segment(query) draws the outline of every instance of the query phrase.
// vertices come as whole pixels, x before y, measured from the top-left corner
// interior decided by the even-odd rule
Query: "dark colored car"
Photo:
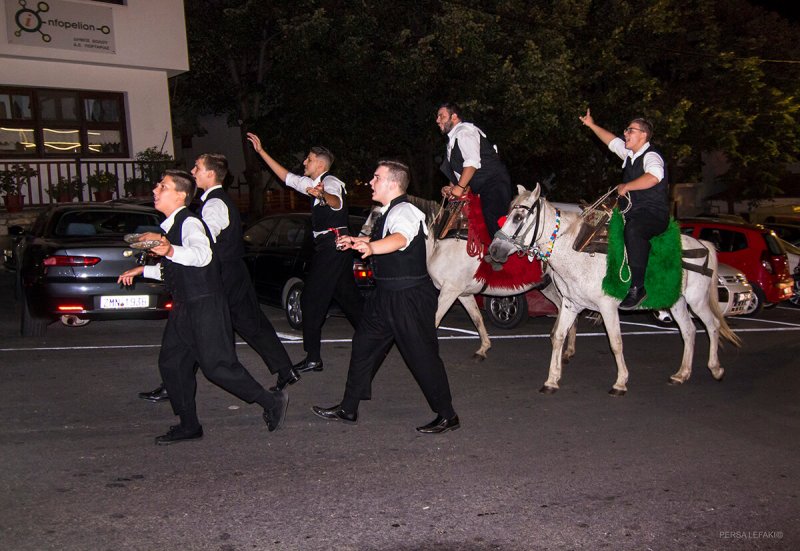
[[[773,231],[758,224],[735,223],[716,219],[688,218],[680,221],[682,232],[696,238],[711,242],[717,250],[719,262],[727,264],[744,274],[752,287],[755,299],[751,315],[759,313],[762,308],[789,299],[792,295],[793,279],[789,270],[786,252],[780,240]]]
[[[77,204],[51,206],[40,214],[29,232],[16,227],[17,239],[15,246],[16,272],[16,294],[21,303],[21,335],[26,336],[43,336],[49,323],[62,316],[69,316],[77,320],[154,319],[167,317],[171,300],[162,283],[154,280],[140,279],[129,289],[116,284],[119,274],[137,265],[137,254],[126,256],[125,251],[130,250],[122,238],[128,233],[161,232],[160,223],[165,217],[155,209],[143,206],[95,203]]]
[[[310,213],[285,213],[268,215],[260,219],[248,227],[244,232],[245,250],[245,261],[252,277],[255,289],[260,301],[284,309],[289,324],[297,330],[302,324],[302,313],[300,302],[305,280],[313,253],[313,238]],[[354,276],[359,287],[365,292],[373,286],[372,277],[368,264],[361,261],[359,255],[352,253],[354,258]],[[357,236],[366,218],[350,215],[349,232]]]

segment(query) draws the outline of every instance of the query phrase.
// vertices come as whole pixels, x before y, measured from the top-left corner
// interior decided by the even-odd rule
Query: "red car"
[[[713,243],[717,249],[719,262],[728,264],[744,274],[753,289],[756,303],[752,314],[758,313],[762,308],[791,298],[793,291],[793,279],[788,266],[787,254],[780,240],[773,231],[761,225],[702,218],[688,218],[680,221],[682,233]]]

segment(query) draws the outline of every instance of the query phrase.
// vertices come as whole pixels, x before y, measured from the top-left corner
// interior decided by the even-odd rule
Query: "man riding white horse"
[[[616,187],[621,200],[620,207],[625,213],[624,239],[631,276],[631,284],[628,293],[618,307],[623,310],[632,310],[640,306],[647,296],[644,284],[650,249],[650,239],[666,231],[669,223],[669,194],[667,170],[663,155],[649,143],[653,135],[653,125],[643,118],[633,119],[623,131],[624,140],[597,125],[588,108],[585,116],[578,118],[588,127],[616,154],[623,160],[623,183]]]
[[[496,147],[489,142],[484,132],[471,123],[461,120],[459,107],[452,103],[444,103],[438,108],[436,120],[442,134],[448,136],[447,154],[440,168],[451,183],[442,188],[442,195],[450,199],[457,199],[467,193],[468,189],[480,197],[482,211],[490,240],[499,228],[497,220],[506,214],[513,195],[510,176],[505,165],[500,159]]]

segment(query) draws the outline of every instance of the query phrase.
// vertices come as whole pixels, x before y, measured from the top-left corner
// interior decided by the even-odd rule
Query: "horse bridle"
[[[542,216],[541,201],[540,197],[529,206],[519,204],[512,207],[511,212],[513,213],[515,209],[526,211],[523,221],[517,228],[513,235],[510,236],[500,229],[495,235],[495,239],[508,242],[513,246],[519,256],[527,256],[541,260],[546,260],[548,259],[559,228],[560,211],[556,207],[556,217],[557,223],[555,231],[552,233],[549,250],[545,253],[541,252],[536,244],[543,234],[544,229],[541,223]],[[532,236],[529,246],[525,244],[525,239],[530,233]]]

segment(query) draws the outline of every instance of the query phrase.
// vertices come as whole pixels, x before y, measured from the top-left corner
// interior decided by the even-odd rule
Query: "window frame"
[[[14,117],[13,109],[9,117],[0,119],[0,126],[15,128],[32,127],[36,147],[24,152],[16,151],[8,152],[0,150],[0,159],[23,158],[57,159],[68,158],[130,158],[127,117],[124,93],[98,90],[83,90],[56,88],[34,87],[0,86],[0,94],[29,96],[31,111],[31,118]],[[43,120],[39,101],[47,94],[58,96],[73,95],[77,101],[78,120],[59,119],[53,120]],[[45,149],[44,130],[78,130],[79,151],[52,152]],[[93,121],[86,111],[86,100],[110,100],[117,103],[118,121]],[[92,151],[89,147],[90,143],[89,136],[92,131],[107,131],[118,132],[120,138],[118,151]]]

